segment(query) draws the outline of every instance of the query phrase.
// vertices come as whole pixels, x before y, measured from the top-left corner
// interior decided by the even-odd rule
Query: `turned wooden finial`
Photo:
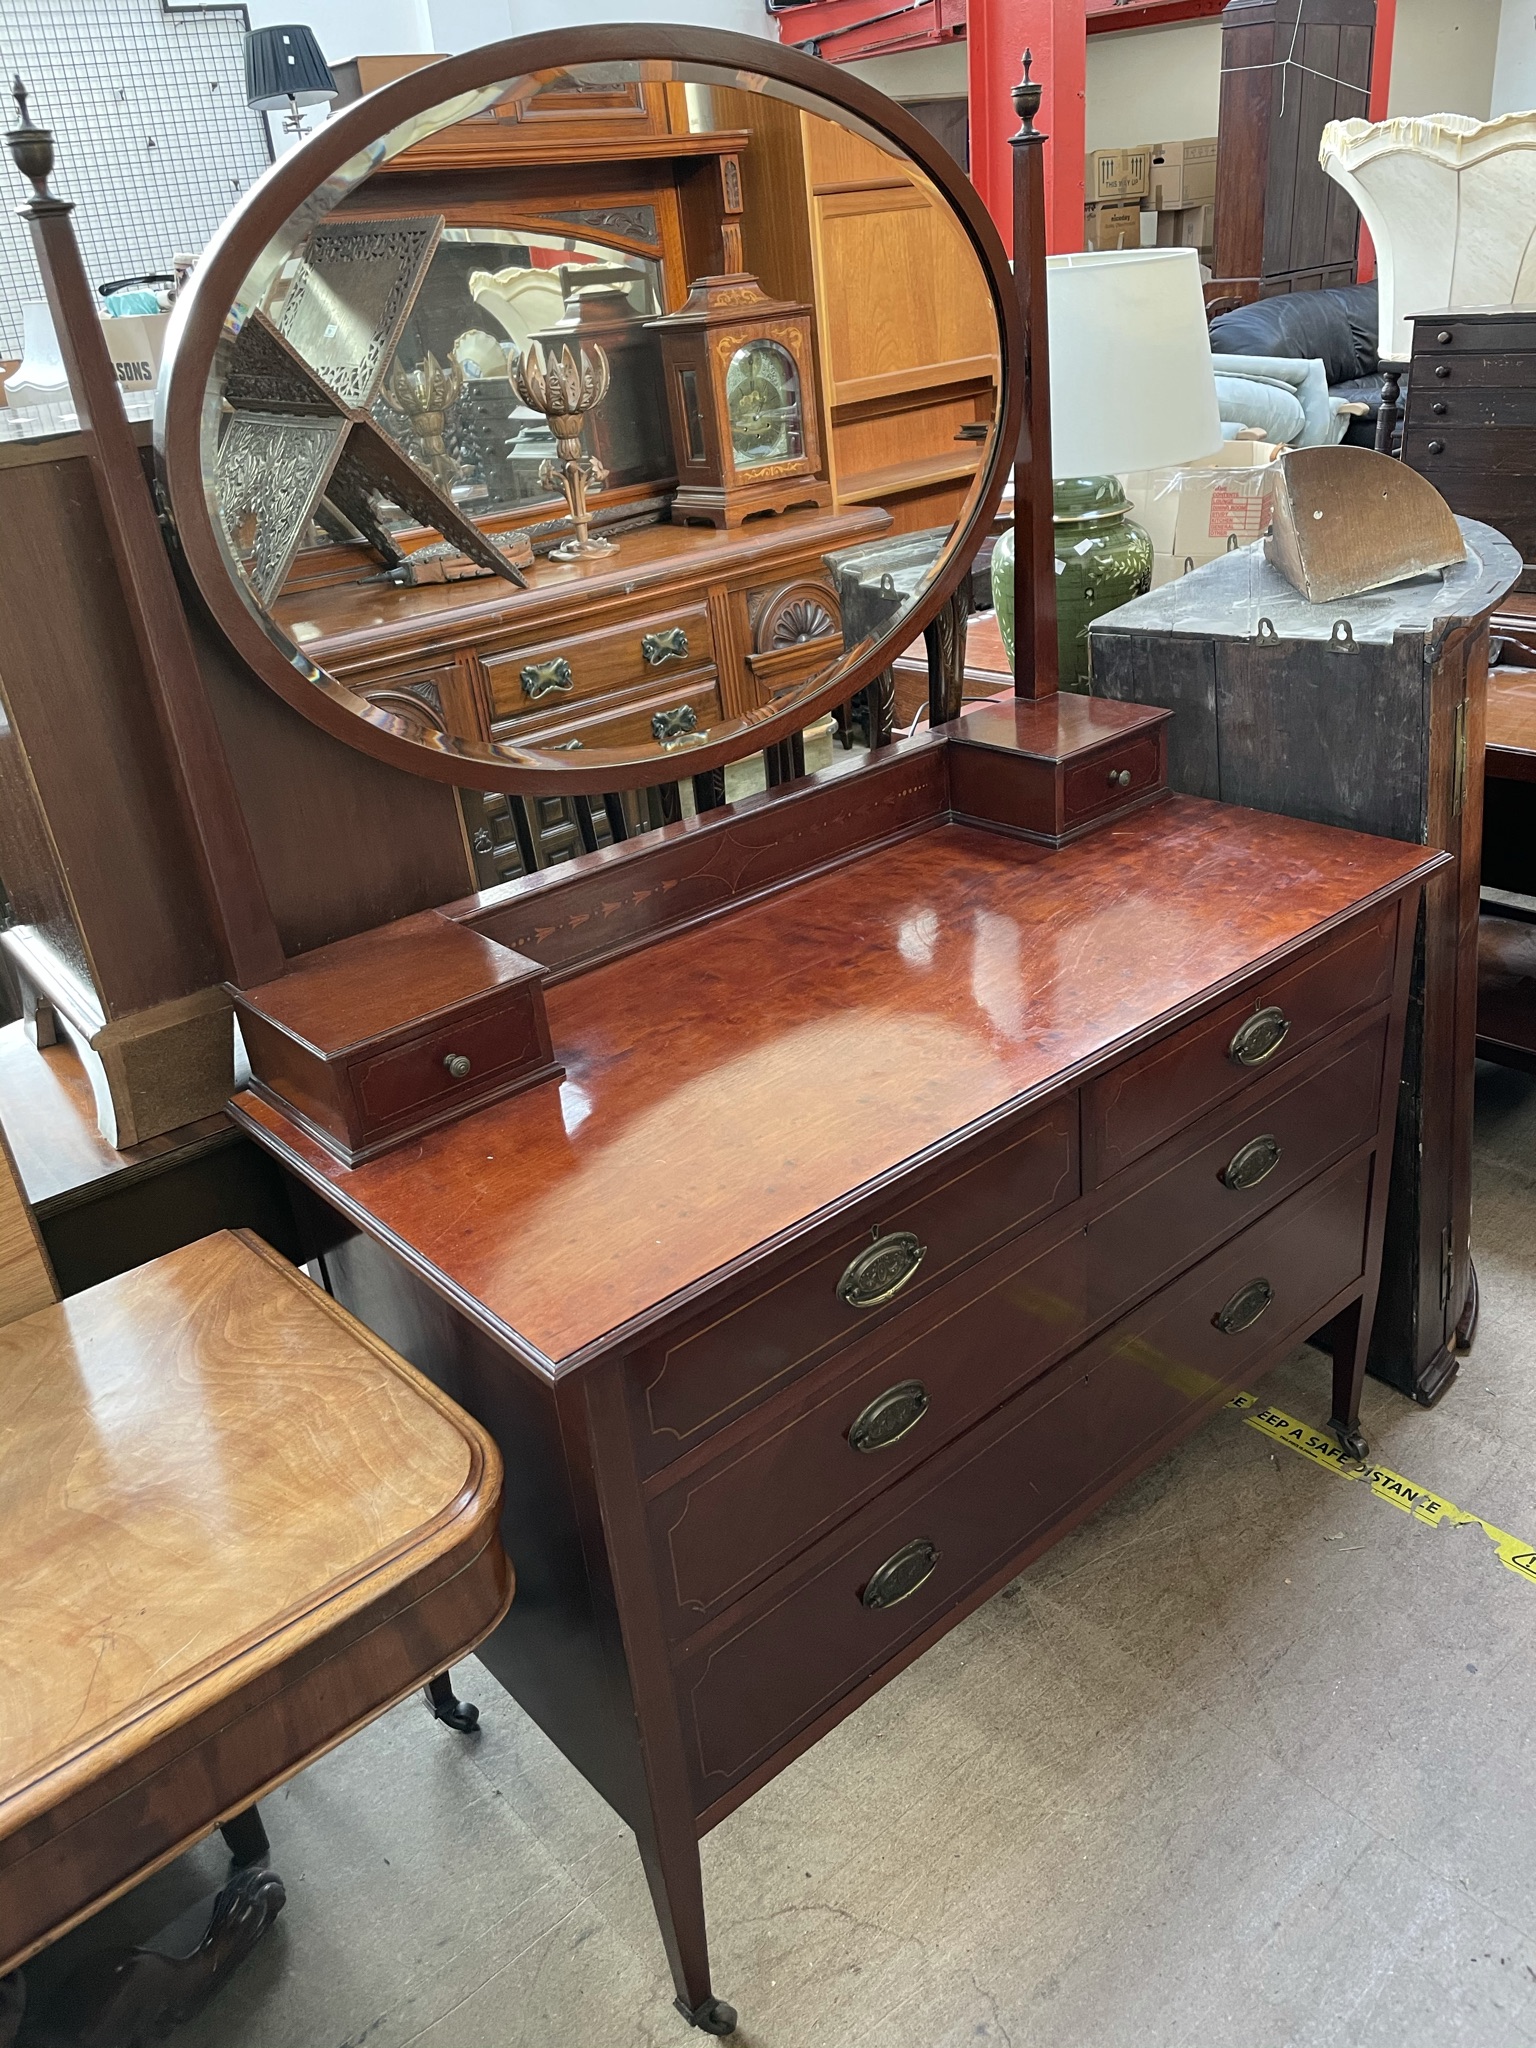
[[[52,132],[31,124],[28,114],[28,92],[20,76],[13,77],[12,94],[17,111],[17,120],[6,132],[6,140],[16,166],[33,186],[33,195],[25,211],[68,209],[70,203],[59,199],[48,191],[48,179],[54,166],[54,146]]]
[[[1037,133],[1033,124],[1041,104],[1043,89],[1040,83],[1031,79],[1032,51],[1026,48],[1023,59],[1023,79],[1012,90],[1012,101],[1022,125],[1018,139],[1033,139]]]

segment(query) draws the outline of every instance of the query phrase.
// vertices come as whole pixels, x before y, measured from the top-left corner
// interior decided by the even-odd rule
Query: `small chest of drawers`
[[[1510,306],[1423,314],[1416,318],[1402,442],[1402,459],[1432,482],[1457,514],[1485,522],[1508,536],[1527,564],[1520,589],[1536,589],[1536,306]]]

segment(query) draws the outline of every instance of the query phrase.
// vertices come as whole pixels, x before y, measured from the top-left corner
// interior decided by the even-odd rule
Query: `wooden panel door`
[[[1342,189],[1323,172],[1317,157],[1322,130],[1330,120],[1365,116],[1368,111],[1376,0],[1230,0],[1223,15],[1223,60],[1214,261],[1216,279],[1248,298],[1354,282],[1359,214]]]
[[[980,267],[962,231],[919,172],[869,142],[813,115],[801,115],[822,365],[830,417],[832,479],[839,503],[879,503],[894,514],[898,531],[949,523],[975,476],[982,445],[960,430],[991,419],[999,374],[996,326]]]

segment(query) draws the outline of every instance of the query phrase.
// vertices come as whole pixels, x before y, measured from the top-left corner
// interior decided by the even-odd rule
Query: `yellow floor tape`
[[[1482,1529],[1505,1567],[1527,1581],[1536,1584],[1536,1547],[1476,1515],[1461,1509],[1443,1497],[1374,1461],[1361,1464],[1349,1459],[1330,1435],[1314,1429],[1248,1393],[1239,1393],[1230,1405],[1244,1412],[1246,1424],[1348,1481],[1368,1480],[1372,1494],[1429,1526],[1476,1526]]]

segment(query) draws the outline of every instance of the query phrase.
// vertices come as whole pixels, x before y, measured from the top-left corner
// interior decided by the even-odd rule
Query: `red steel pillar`
[[[1373,122],[1385,119],[1388,112],[1397,0],[1376,0],[1376,15],[1372,55],[1371,84],[1368,117]],[[1360,229],[1357,275],[1363,283],[1376,276],[1375,251],[1369,232],[1362,221]]]
[[[1018,125],[1010,94],[1020,75],[1024,49],[1032,51],[1032,74],[1045,88],[1039,124],[1049,139],[1046,157],[1047,246],[1054,254],[1082,249],[1085,153],[1086,0],[969,0],[967,31],[971,176],[1011,254],[1013,229],[1013,170],[1010,140]]]

